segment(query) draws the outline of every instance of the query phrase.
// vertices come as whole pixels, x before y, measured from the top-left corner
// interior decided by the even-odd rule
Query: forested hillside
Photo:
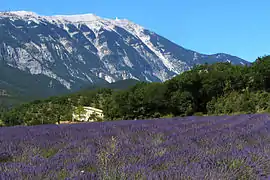
[[[229,63],[218,63],[210,65],[207,64],[198,66],[191,70],[183,73],[163,83],[150,83],[142,82],[135,85],[128,89],[115,91],[107,88],[83,91],[70,95],[59,97],[55,97],[41,101],[37,101],[19,106],[9,111],[2,114],[1,118],[5,125],[13,125],[26,124],[28,125],[54,123],[60,120],[69,120],[70,118],[73,106],[85,105],[103,109],[106,120],[136,119],[155,118],[173,116],[178,116],[224,114],[245,113],[270,112],[270,56],[259,57],[251,66],[233,65]]]
[[[56,80],[43,75],[32,75],[28,73],[24,72],[12,67],[5,64],[0,59],[0,92],[6,92],[4,94],[0,93],[0,106],[8,106],[16,104],[20,104],[20,103],[39,98],[43,98],[54,95],[57,95],[70,92]]]
[[[227,63],[218,63],[211,65],[203,65],[195,67],[193,70],[186,72],[164,83],[150,83],[152,84],[142,83],[137,85],[128,90],[115,93],[109,98],[105,104],[104,111],[108,120],[122,119],[153,118],[163,116],[186,116],[190,115],[246,113],[268,112],[270,107],[269,104],[270,96],[269,92],[270,88],[270,56],[265,56],[256,60],[251,66],[238,66]]]
[[[6,125],[19,125],[21,124],[28,125],[47,124],[54,123],[61,120],[70,120],[71,118],[73,107],[81,105],[97,107],[103,109],[104,99],[107,95],[111,95],[113,91],[117,91],[124,90],[138,83],[139,81],[131,79],[129,80],[123,80],[111,83],[98,84],[94,86],[90,86],[84,90],[77,93],[66,95],[51,97],[47,99],[43,100],[37,100],[10,108],[6,107],[7,103],[12,103],[11,98],[13,97],[7,97],[5,100],[3,96],[2,99],[7,101],[0,107],[0,120],[4,121]],[[14,102],[19,99],[14,98]]]

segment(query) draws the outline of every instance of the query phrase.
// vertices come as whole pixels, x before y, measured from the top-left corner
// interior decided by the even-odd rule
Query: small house
[[[95,108],[91,107],[84,106],[80,107],[77,107],[77,111],[75,108],[75,112],[74,110],[72,117],[72,121],[90,122],[97,121],[97,119],[103,119],[103,111],[100,109]],[[81,108],[79,111],[78,108]]]

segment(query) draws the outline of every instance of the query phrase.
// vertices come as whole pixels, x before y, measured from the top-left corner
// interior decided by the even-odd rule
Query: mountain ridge
[[[222,53],[207,55],[203,54],[184,48],[169,40],[126,19],[114,19],[102,18],[92,14],[68,15],[42,16],[32,12],[24,11],[18,11],[14,12],[4,12],[0,13],[0,61],[7,65],[36,76],[40,74],[57,81],[68,89],[72,90],[102,81],[113,82],[126,79],[134,79],[142,81],[155,82],[163,82],[187,70],[198,64],[221,62],[230,62],[233,64],[249,64],[249,62],[237,57]]]

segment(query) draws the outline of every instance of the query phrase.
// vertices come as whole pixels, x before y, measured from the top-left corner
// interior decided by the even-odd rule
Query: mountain
[[[34,76],[28,73],[7,65],[0,61],[0,105],[4,98],[5,99],[11,99],[11,98],[19,100],[21,98],[26,100],[27,99],[31,96],[33,99],[37,98],[46,97],[63,93],[68,92],[66,88],[61,83],[42,74],[39,74]]]
[[[51,94],[65,90],[69,91],[76,90],[91,84],[111,82],[127,79],[134,79],[142,81],[157,82],[161,82],[169,79],[187,70],[191,69],[194,65],[207,63],[224,62],[230,62],[233,64],[249,64],[248,62],[240,58],[223,53],[211,55],[207,55],[186,49],[153,32],[125,19],[105,19],[92,14],[76,15],[41,16],[32,12],[20,11],[13,12],[0,12],[0,59],[1,65],[5,70],[5,76],[9,78],[0,77],[0,88],[15,86],[15,89],[25,90],[38,88],[42,91],[37,94],[45,92]],[[24,89],[20,86],[28,86]],[[8,82],[13,80],[17,82]]]
[[[69,91],[63,86],[61,84],[54,80],[54,83],[50,82],[51,86],[49,88],[45,86],[48,82],[49,78],[43,75],[32,76],[24,72],[20,72],[19,70],[13,69],[13,71],[17,76],[16,72],[18,72],[19,77],[22,77],[22,82],[30,81],[32,85],[21,83],[13,78],[8,81],[13,83],[5,83],[2,79],[0,85],[3,89],[0,89],[0,115],[1,113],[1,107],[7,107],[17,105],[31,101],[43,99],[46,100],[50,96],[54,96],[51,98],[63,97],[67,97],[78,94],[88,92],[86,93],[91,93],[99,90],[104,88],[111,89],[117,91],[122,90],[126,90],[140,82],[140,81],[133,79],[120,80],[112,83],[105,82],[91,85],[80,90],[75,92]],[[4,69],[0,67],[0,77],[6,72],[1,70]],[[30,88],[35,87],[37,88]]]

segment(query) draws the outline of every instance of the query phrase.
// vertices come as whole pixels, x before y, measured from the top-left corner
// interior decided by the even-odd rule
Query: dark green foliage
[[[234,91],[224,96],[220,97],[216,99],[212,99],[207,105],[208,113],[211,114],[222,114],[243,113],[253,113],[270,112],[270,93],[263,91],[264,92],[257,91],[259,92],[250,92],[246,91],[242,93],[239,93]]]
[[[105,118],[110,120],[123,119],[141,119],[155,117],[159,117],[166,112],[166,101],[164,98],[166,91],[166,86],[161,83],[151,83],[141,82],[129,89],[124,91],[116,92],[105,102],[104,112],[105,114]]]
[[[100,89],[93,91],[85,91],[69,95],[58,97],[52,97],[48,99],[44,100],[38,100],[25,104],[21,105],[10,110],[2,114],[2,118],[4,122],[7,126],[20,125],[29,125],[50,124],[54,124],[61,121],[72,121],[72,114],[75,108],[73,107],[82,106],[92,106],[98,108],[102,108],[104,104],[104,98],[113,92],[109,89]]]
[[[172,99],[171,103],[172,109],[172,113],[176,116],[185,116],[192,115],[194,111],[194,101],[193,97],[191,93],[186,91],[182,92],[178,91],[174,93],[173,92],[171,99]]]
[[[106,84],[101,85],[103,89],[91,87],[87,90],[81,91],[74,94],[57,97],[53,97],[46,100],[32,102],[10,110],[0,117],[5,125],[15,125],[24,124],[29,125],[54,123],[61,120],[70,120],[71,114],[75,106],[92,106],[103,110],[104,114],[105,120],[115,120],[156,118],[170,116],[182,116],[216,114],[228,114],[247,113],[270,112],[270,69],[270,56],[266,56],[260,58],[250,66],[233,65],[229,63],[218,63],[209,65],[207,64],[197,66],[192,69],[181,74],[163,83],[156,83],[138,82],[135,80],[120,81],[111,85],[112,89],[106,88]],[[134,85],[127,89],[128,85]],[[114,86],[120,87],[117,90]]]
[[[90,88],[92,90],[83,90],[76,93],[66,95],[51,97],[47,99],[43,100],[37,100],[14,107],[11,109],[5,106],[0,106],[0,126],[3,124],[8,126],[19,125],[30,125],[49,124],[53,124],[57,122],[63,121],[67,121],[72,119],[72,112],[74,111],[74,107],[81,106],[91,106],[97,108],[103,109],[105,102],[112,94],[113,90],[106,88],[98,88],[98,84],[97,86]],[[132,84],[139,83],[135,80],[125,80],[123,81],[117,82],[107,85],[108,87],[112,86],[115,91],[128,88]],[[96,116],[97,122],[102,120]],[[100,85],[101,87],[106,85]]]
[[[129,79],[125,80],[120,80],[112,83],[108,83],[98,84],[92,86],[86,89],[89,90],[93,90],[101,88],[107,88],[117,90],[122,90],[127,89],[132,86],[134,86],[138,83],[140,82],[140,81],[132,79]]]
[[[102,122],[104,120],[102,118],[98,117],[98,115],[94,113],[93,114],[92,113],[88,119],[88,121]]]
[[[135,86],[128,90],[115,93],[108,99],[104,111],[106,118],[110,120],[123,119],[139,119],[161,117],[170,114],[177,116],[187,116],[197,114],[201,115],[206,114],[219,114],[246,113],[267,112],[269,109],[269,100],[270,80],[266,79],[270,76],[270,56],[260,58],[250,66],[233,65],[229,63],[218,63],[210,65],[207,64],[194,67],[191,71],[187,71],[176,77],[163,83],[142,83]]]

